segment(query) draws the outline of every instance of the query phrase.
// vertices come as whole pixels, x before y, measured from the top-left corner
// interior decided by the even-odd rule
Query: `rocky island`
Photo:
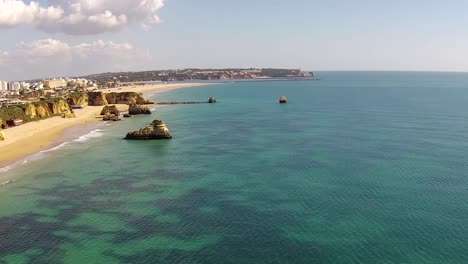
[[[150,140],[167,139],[171,139],[172,135],[170,134],[169,130],[164,122],[160,120],[154,120],[152,123],[145,128],[141,129],[138,131],[129,132],[124,139],[129,140]]]

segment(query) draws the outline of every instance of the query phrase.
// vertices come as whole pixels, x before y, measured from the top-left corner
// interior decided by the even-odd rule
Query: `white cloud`
[[[53,39],[46,39],[28,43],[21,43],[17,44],[15,49],[10,51],[0,51],[0,79],[15,80],[48,77],[73,76],[110,71],[123,71],[140,69],[149,63],[151,59],[148,52],[139,50],[128,43],[116,43],[109,41],[100,40],[90,43],[83,43],[75,45],[71,45],[61,41]]]
[[[23,25],[31,25],[47,32],[61,32],[72,35],[85,35],[96,34],[121,30],[133,22],[139,22],[145,30],[161,21],[157,13],[164,5],[164,0],[49,0],[49,6],[41,6],[38,2],[32,1],[27,3],[22,0],[0,0],[0,27],[13,27]]]

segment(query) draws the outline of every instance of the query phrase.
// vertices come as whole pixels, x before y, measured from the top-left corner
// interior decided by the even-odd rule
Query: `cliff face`
[[[91,106],[105,106],[109,104],[104,93],[100,92],[89,92],[88,95],[89,100],[88,105]]]
[[[4,108],[0,108],[0,120],[6,120],[0,122],[0,124],[7,120],[19,118],[27,122],[37,119],[45,118],[53,116],[58,116],[70,112],[70,107],[65,99],[57,99],[52,101],[46,102],[41,102],[31,103],[26,105],[20,106],[15,106]]]
[[[50,116],[54,115],[53,114],[47,103],[36,103],[32,104],[28,104],[25,109],[24,111],[26,116],[27,116],[32,119],[49,117]]]
[[[106,94],[106,98],[109,104],[141,104],[139,105],[146,104],[152,104],[155,102],[148,100],[146,100],[141,93],[131,92],[124,92],[120,93],[112,93]]]
[[[146,106],[137,105],[135,104],[131,104],[129,107],[129,114],[132,115],[149,114],[151,114],[151,110]]]
[[[58,99],[58,100],[53,101],[55,102],[48,103],[50,109],[52,113],[52,115],[57,115],[61,114],[70,110],[70,107],[66,100],[62,99]]]
[[[76,105],[84,105],[84,106],[88,105],[89,99],[89,95],[86,93],[75,93],[77,94],[72,94],[68,100],[67,100],[69,105],[71,106]]]
[[[4,132],[0,129],[0,141],[4,141],[5,140],[5,136]]]
[[[93,106],[105,106],[111,104],[127,104],[129,105],[134,104],[138,104],[142,105],[147,104],[154,104],[154,102],[150,100],[145,99],[141,93],[132,92],[112,93],[108,93],[106,94],[102,92],[89,92],[88,95],[89,100],[88,105]]]

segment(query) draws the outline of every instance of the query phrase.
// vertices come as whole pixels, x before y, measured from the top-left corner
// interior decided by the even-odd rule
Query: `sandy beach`
[[[6,136],[6,141],[0,141],[0,167],[21,159],[28,156],[51,147],[60,137],[64,132],[65,129],[76,126],[86,124],[100,120],[99,115],[103,106],[89,106],[83,109],[75,110],[76,118],[72,119],[64,119],[60,117],[55,117],[43,120],[27,123],[21,126],[10,128],[3,131]],[[199,86],[208,85],[203,83],[184,83],[182,84],[159,84],[139,86],[128,86],[110,89],[103,89],[98,91],[109,92],[132,92],[147,93]],[[119,110],[125,111],[129,109],[127,105],[118,105]]]

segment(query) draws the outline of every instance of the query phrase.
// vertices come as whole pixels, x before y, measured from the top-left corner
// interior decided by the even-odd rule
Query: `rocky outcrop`
[[[5,140],[5,136],[4,132],[0,129],[0,141],[4,141]]]
[[[121,119],[120,120],[119,116],[113,115],[115,114],[107,113],[103,116],[103,121],[120,121]]]
[[[52,116],[61,115],[70,111],[70,107],[66,100],[62,99],[55,99],[57,100],[46,102],[42,102],[32,103],[25,106],[24,110],[24,114],[31,119],[44,118]]]
[[[280,104],[286,104],[288,100],[287,99],[285,96],[281,96],[279,100]]]
[[[48,103],[50,109],[52,113],[52,115],[59,115],[65,112],[66,112],[70,111],[70,107],[66,100],[64,99],[58,99]]]
[[[114,93],[93,92],[89,92],[88,95],[89,100],[88,105],[93,106],[105,106],[111,104],[129,104],[127,105],[134,104],[142,105],[149,104],[154,104],[154,101],[145,99],[141,93],[131,92]]]
[[[151,110],[146,106],[139,105],[135,104],[131,104],[129,107],[129,114],[132,115],[149,114],[151,114]]]
[[[109,93],[105,95],[106,99],[109,104],[129,104],[127,105],[134,104],[141,105],[150,104],[154,104],[154,101],[145,99],[141,93],[131,92],[123,92],[121,93]]]
[[[77,93],[70,95],[70,96],[67,101],[70,106],[79,106],[83,105],[84,106],[88,105],[89,101],[89,95],[86,93]]]
[[[70,119],[72,118],[76,118],[76,117],[75,113],[71,110],[69,110],[67,111],[62,113],[62,118]]]
[[[164,122],[160,120],[154,120],[152,123],[145,128],[141,129],[138,131],[131,132],[126,135],[125,139],[130,140],[148,140],[167,139],[171,139],[172,135],[170,134],[169,130]]]
[[[108,113],[111,114],[116,115],[114,116],[119,116],[120,114],[120,113],[116,106],[114,105],[110,106],[104,106],[104,107],[101,112],[100,115],[104,115]]]
[[[213,104],[217,102],[215,98],[214,97],[210,97],[209,101],[208,102],[208,103]]]
[[[100,92],[89,92],[88,95],[89,100],[88,105],[91,106],[103,106],[108,105],[108,102],[104,93]]]

